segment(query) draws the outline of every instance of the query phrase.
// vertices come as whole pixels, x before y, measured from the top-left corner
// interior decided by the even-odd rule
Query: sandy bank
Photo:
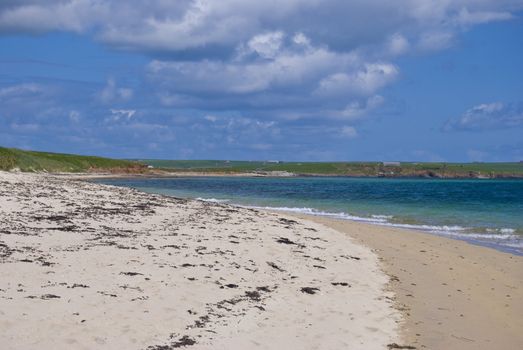
[[[306,216],[301,216],[347,234],[372,249],[379,255],[384,269],[392,278],[391,289],[395,293],[398,307],[404,311],[406,321],[403,328],[403,341],[418,348],[439,349],[523,349],[523,257],[512,255],[454,240],[418,232],[340,220]]]
[[[85,180],[98,179],[130,178],[132,179],[137,178],[167,178],[200,177],[270,177],[264,174],[247,172],[243,173],[223,173],[207,172],[189,171],[179,172],[157,171],[149,171],[141,174],[113,173],[100,172],[80,173],[53,173],[51,176],[67,179]],[[272,176],[275,177],[284,177],[282,176]],[[44,172],[39,174],[45,174]]]
[[[389,278],[380,270],[377,254],[344,235],[320,224],[280,214],[146,194],[129,189],[105,186],[45,175],[0,173],[0,336],[3,349],[171,349],[185,347],[194,349],[386,349],[388,344],[399,342],[397,332],[400,315],[392,306],[393,293],[384,291]]]

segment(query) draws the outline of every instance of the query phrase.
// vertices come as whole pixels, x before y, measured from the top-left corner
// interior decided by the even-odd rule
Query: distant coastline
[[[188,160],[154,160],[142,159],[137,161],[147,165],[150,171],[184,174],[202,173],[206,175],[223,175],[248,174],[252,176],[261,176],[282,177],[299,176],[304,177],[313,176],[374,177],[397,178],[419,178],[472,179],[523,178],[523,162],[487,163],[476,162],[472,163],[394,162],[299,162],[265,161]]]
[[[269,172],[262,171],[254,172],[228,172],[184,170],[173,170],[158,169],[141,172],[122,172],[114,171],[108,172],[98,171],[72,174],[70,173],[63,173],[72,176],[77,176],[83,178],[156,178],[183,177],[255,177],[278,178],[303,177],[337,177],[341,178],[345,177],[350,178],[380,178],[403,179],[430,179],[439,180],[437,179],[458,180],[473,179],[480,180],[503,179],[513,179],[518,180],[523,179],[523,174],[495,174],[491,176],[478,175],[472,174],[468,175],[458,174],[454,175],[444,174],[431,175],[423,174],[406,174],[384,175],[347,174],[309,173],[297,173]]]
[[[342,174],[332,173],[295,173],[275,171],[240,172],[192,171],[178,170],[174,171],[166,171],[148,172],[142,175],[149,176],[210,176],[239,176],[262,177],[277,177],[281,178],[290,177],[341,177],[364,178],[394,178],[401,179],[401,178],[444,179],[523,179],[523,174],[495,174],[484,175],[480,173],[460,174],[450,174],[430,173],[418,172],[412,173],[378,174],[371,174],[349,173]]]
[[[93,156],[31,151],[0,147],[0,170],[28,172],[89,174],[88,176],[136,176],[159,177],[182,176],[239,176],[262,177],[354,177],[464,179],[523,179],[523,162],[483,163],[479,162],[471,163],[396,162],[304,162],[258,161],[198,160],[115,159]]]

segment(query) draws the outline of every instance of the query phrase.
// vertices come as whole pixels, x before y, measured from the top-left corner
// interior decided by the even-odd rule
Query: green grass
[[[389,176],[393,177],[402,176],[467,177],[523,177],[523,163],[447,163],[403,162],[398,166],[385,166],[380,162],[283,162],[245,161],[199,160],[121,160],[98,157],[43,152],[27,151],[17,149],[0,147],[0,170],[19,169],[23,171],[72,172],[104,171],[137,173],[145,171],[145,164],[153,166],[158,169],[180,172],[196,171],[204,173],[208,172],[230,174],[252,172],[284,171],[300,175],[375,176]]]
[[[6,170],[19,169],[26,172],[42,171],[53,172],[83,172],[99,170],[121,171],[125,172],[130,171],[134,172],[144,168],[142,164],[132,161],[112,159],[92,156],[83,156],[68,154],[29,151],[17,149],[0,147],[0,170]]]
[[[258,161],[187,160],[147,160],[140,160],[146,164],[159,168],[169,170],[174,170],[179,172],[192,171],[222,173],[233,173],[283,171],[304,175],[338,175],[361,176],[432,176],[455,177],[488,176],[512,176],[519,177],[523,176],[523,163],[438,163],[416,162],[402,162],[399,166],[385,166],[380,162],[283,162],[279,163]]]

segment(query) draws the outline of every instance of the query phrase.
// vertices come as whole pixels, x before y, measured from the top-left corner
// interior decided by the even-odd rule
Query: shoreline
[[[498,346],[505,349],[514,349],[523,347],[523,316],[523,257],[472,244],[467,242],[411,230],[395,228],[318,216],[290,214],[296,217],[316,222],[346,234],[362,244],[370,248],[379,255],[382,269],[391,277],[390,289],[395,294],[396,307],[403,313],[404,319],[401,330],[404,343],[411,344],[417,348],[438,349],[490,349]]]
[[[353,222],[369,223],[381,227],[388,227],[420,232],[441,237],[464,242],[474,245],[488,248],[505,253],[519,256],[523,256],[523,251],[520,247],[508,244],[503,244],[502,235],[504,230],[509,230],[516,231],[512,228],[494,228],[486,236],[491,236],[490,240],[481,236],[481,233],[477,233],[472,226],[458,226],[463,224],[453,224],[458,230],[447,229],[447,224],[430,223],[406,221],[390,221],[382,218],[388,215],[359,216],[336,211],[328,212],[313,208],[274,207],[259,205],[245,205],[232,203],[227,199],[221,200],[209,199],[197,197],[192,199],[229,204],[247,208],[273,211],[282,213],[317,216],[336,219],[347,220]],[[113,180],[122,179],[124,180],[141,179],[145,178],[135,177],[117,177],[98,175],[91,177],[72,177],[69,175],[61,175],[69,178],[94,182],[104,184],[103,180]],[[145,177],[149,179],[156,179],[184,178],[167,176],[165,177]],[[194,175],[189,177],[201,177],[205,178],[205,176]],[[461,233],[459,229],[465,230],[468,233]],[[162,193],[153,191],[149,192],[145,191],[149,193]],[[494,236],[498,235],[498,241]],[[519,234],[511,232],[510,234]],[[95,180],[102,180],[98,182]]]
[[[283,171],[267,172],[237,172],[233,173],[213,172],[204,172],[195,170],[189,171],[156,171],[152,171],[143,173],[128,173],[124,172],[120,173],[103,172],[99,173],[47,173],[39,172],[42,174],[48,174],[52,176],[56,176],[79,179],[118,178],[167,178],[171,177],[175,178],[184,177],[241,177],[264,178],[305,178],[310,177],[314,178],[318,177],[335,178],[353,178],[376,179],[408,179],[431,180],[482,180],[486,181],[491,180],[523,180],[523,175],[499,175],[491,177],[489,176],[433,176],[411,175],[385,176],[356,174],[327,174],[305,173],[292,173]]]
[[[185,347],[192,349],[359,349],[386,349],[393,344],[402,344],[397,331],[402,316],[393,306],[392,293],[386,290],[387,276],[379,269],[378,255],[339,232],[308,220],[295,220],[289,215],[150,194],[127,188],[94,184],[46,175],[0,173],[0,335],[6,349],[66,349],[77,348],[158,350]]]
[[[189,340],[198,341],[190,347],[196,349],[218,348],[268,348],[263,342],[269,340],[291,349],[296,343],[284,337],[289,333],[303,336],[305,348],[322,339],[318,349],[338,349],[341,345],[341,338],[358,336],[370,339],[377,336],[383,340],[367,343],[366,348],[386,349],[386,345],[413,346],[419,349],[463,349],[522,348],[523,310],[523,257],[500,252],[458,240],[410,230],[309,215],[247,208],[150,194],[126,188],[95,184],[61,176],[0,173],[0,181],[4,175],[16,186],[0,195],[1,209],[11,207],[15,216],[5,215],[14,225],[9,234],[0,236],[0,258],[13,260],[8,264],[0,264],[0,314],[8,318],[8,322],[0,321],[4,339],[22,341],[27,334],[14,332],[15,327],[31,327],[26,317],[15,316],[19,310],[42,317],[43,322],[31,325],[38,330],[53,319],[55,310],[47,314],[50,303],[65,302],[64,287],[70,299],[99,303],[118,319],[123,319],[127,328],[119,329],[119,322],[92,328],[92,322],[102,316],[86,310],[91,327],[86,337],[78,335],[84,327],[67,315],[63,333],[76,334],[62,341],[74,339],[75,343],[60,344],[54,343],[53,348],[67,348],[76,343],[110,349],[123,345],[103,328],[115,326],[120,337],[127,337],[126,329],[146,325],[132,343],[124,343],[130,348],[142,348],[146,345],[164,344],[171,333],[172,344]],[[202,328],[180,328],[173,334],[173,318],[156,307],[154,327],[146,326],[151,320],[135,313],[132,308],[149,307],[157,294],[176,311],[179,300],[164,293],[162,265],[132,263],[139,279],[119,275],[101,281],[97,275],[102,271],[129,271],[129,261],[140,261],[152,255],[152,260],[178,258],[175,251],[158,250],[158,240],[200,249],[203,237],[199,232],[226,232],[235,244],[221,238],[213,242],[215,249],[228,249],[248,258],[266,250],[271,258],[254,259],[262,273],[256,285],[270,285],[270,295],[259,291],[256,298],[244,300],[242,295],[251,295],[250,272],[238,280],[238,269],[252,269],[250,260],[240,261],[236,268],[227,267],[218,273],[208,269],[206,274],[228,276],[219,283],[222,300],[238,300],[244,309],[233,311],[247,319],[231,329],[237,316],[225,313],[225,324],[219,325],[205,308],[210,305],[224,305],[213,301],[203,302],[188,295],[198,292],[199,298],[208,298],[211,290],[202,274],[173,270],[173,288],[185,298],[181,311],[194,308],[196,314],[178,315],[175,324],[186,324],[206,318]],[[64,257],[72,254],[67,247],[86,247],[85,258],[95,259],[96,265],[73,271],[74,281],[31,286],[32,280],[43,281],[54,277],[36,274],[41,267],[31,267],[30,260],[65,278],[71,272],[55,270],[70,260],[56,255],[56,248]],[[55,226],[65,219],[63,231],[52,231],[53,243],[42,237],[13,234],[13,229],[20,230],[20,220],[30,218],[21,204],[36,198],[49,218],[56,217],[57,222],[28,221],[25,225],[33,230],[58,230]],[[321,291],[304,300],[292,276],[283,277],[263,261],[274,261],[279,268],[292,265],[298,282],[306,279]],[[70,205],[79,206],[76,216],[97,208],[93,215],[100,223],[71,218],[59,219]],[[191,218],[185,224],[177,223],[175,236],[169,236],[167,226],[160,230],[150,227],[172,218],[176,216]],[[313,328],[305,327],[287,314],[309,308],[306,318]],[[46,254],[24,249],[36,242],[50,244],[54,248]],[[70,230],[77,237],[80,224],[90,239],[69,243]],[[324,247],[313,255],[300,252],[312,243]],[[148,290],[151,300],[129,303],[118,298],[143,298]],[[20,278],[20,270],[30,277],[18,289],[13,281]],[[42,296],[62,295],[59,299],[33,299],[40,287]],[[345,325],[347,317],[356,318],[344,334],[337,325]],[[33,346],[24,343],[30,350],[45,339],[45,333],[34,332],[41,337]],[[341,262],[331,256],[365,257]],[[82,292],[96,292],[94,284],[103,292],[101,297]],[[306,256],[316,256],[322,264],[311,263]],[[28,186],[30,197],[25,196],[20,186]],[[148,279],[161,283],[151,290]],[[210,344],[208,338],[211,330],[217,334]],[[99,230],[106,231],[108,236],[92,235]],[[340,287],[345,280],[350,283],[349,290]],[[360,309],[350,302],[357,300],[364,307]],[[189,290],[183,289],[177,282],[187,283]],[[110,244],[91,243],[93,238]],[[73,288],[87,284],[93,289]],[[114,286],[115,279],[126,288]],[[371,319],[365,309],[372,307]],[[245,236],[249,237],[244,243],[238,238]],[[212,255],[212,261],[224,258]],[[14,309],[8,300],[15,300]],[[197,233],[198,241],[191,239]]]
[[[337,214],[328,212],[316,213],[310,213],[293,210],[282,209],[278,208],[250,206],[246,206],[236,205],[240,207],[250,208],[274,212],[285,213],[293,216],[305,218],[323,218],[329,221],[331,220],[335,222],[346,222],[374,226],[387,229],[388,228],[400,230],[407,232],[414,232],[428,235],[450,240],[454,240],[466,243],[471,245],[489,249],[502,253],[516,256],[523,257],[523,251],[511,247],[499,245],[485,241],[481,241],[474,238],[469,238],[465,235],[467,234],[459,235],[444,234],[421,229],[423,228],[401,226],[401,224],[386,222],[375,222],[371,220],[365,220],[365,217],[360,217],[344,218]],[[194,198],[198,200],[213,202],[213,200]],[[229,204],[233,206],[237,204]]]

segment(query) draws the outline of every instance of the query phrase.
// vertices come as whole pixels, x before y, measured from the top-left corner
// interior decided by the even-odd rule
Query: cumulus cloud
[[[94,25],[100,20],[109,16],[109,4],[97,1],[81,0],[64,1],[56,0],[44,1],[28,1],[12,2],[8,1],[6,4],[0,5],[0,30],[8,32],[29,32],[38,33],[55,30],[82,32]]]
[[[100,100],[104,103],[120,102],[124,101],[124,102],[129,100],[133,97],[134,91],[130,88],[123,88],[117,87],[116,81],[112,78],[109,78],[106,85],[99,93],[98,96]]]
[[[322,79],[319,83],[316,93],[320,95],[367,95],[372,94],[395,79],[399,72],[397,67],[391,63],[364,63],[360,66],[357,66],[344,72],[337,72]]]
[[[284,36],[284,32],[278,31],[276,32],[271,32],[257,35],[250,39],[247,43],[246,47],[244,54],[255,53],[263,58],[275,58],[281,48]]]
[[[162,105],[183,108],[272,108],[277,113],[280,108],[302,108],[296,115],[312,112],[319,116],[331,111],[353,113],[347,104],[354,105],[376,94],[399,77],[401,71],[391,60],[398,56],[417,50],[429,52],[451,46],[459,32],[470,26],[493,21],[510,20],[515,12],[523,7],[520,0],[460,0],[456,1],[412,0],[399,0],[392,2],[384,0],[355,1],[337,0],[268,0],[264,1],[228,0],[183,0],[177,1],[153,0],[146,2],[138,0],[29,0],[17,1],[5,0],[0,5],[0,33],[68,31],[90,35],[114,48],[146,52],[152,59],[146,70],[155,94]],[[103,104],[126,103],[133,98],[135,91],[128,87],[118,87],[114,78],[96,95]],[[380,21],[368,21],[377,17]]]
[[[197,50],[220,47],[230,51],[234,50],[238,44],[256,36],[262,41],[268,39],[270,48],[277,37],[263,37],[264,33],[281,31],[289,33],[302,32],[314,42],[321,42],[338,51],[351,50],[362,44],[376,43],[387,39],[391,33],[405,31],[412,39],[427,32],[455,31],[457,27],[511,19],[514,12],[523,7],[520,0],[460,0],[456,1],[438,0],[398,0],[393,2],[385,0],[353,1],[339,0],[268,0],[264,1],[228,0],[217,1],[209,0],[187,0],[175,1],[153,0],[145,2],[138,0],[119,1],[115,0],[36,0],[8,1],[0,3],[0,32],[42,32],[55,30],[81,32],[94,32],[100,40],[118,47],[135,50],[164,51]],[[368,18],[379,18],[379,21],[369,21]]]
[[[364,103],[357,101],[353,102],[347,105],[345,108],[338,112],[333,112],[333,117],[335,117],[347,120],[355,119],[359,118],[364,115],[381,106],[384,102],[384,98],[379,95],[369,97]]]
[[[300,45],[305,47],[309,47],[310,46],[310,42],[309,38],[302,33],[299,32],[294,35],[292,40],[295,44]]]
[[[395,80],[399,74],[399,70],[394,64],[386,62],[368,62],[365,57],[355,52],[342,53],[333,51],[325,47],[312,45],[310,39],[302,33],[287,36],[282,32],[264,34],[261,38],[257,36],[248,40],[241,50],[245,51],[245,47],[251,47],[258,59],[241,54],[231,61],[216,60],[194,61],[166,61],[154,60],[147,67],[148,76],[153,85],[158,87],[158,95],[165,106],[202,107],[217,105],[221,108],[236,108],[241,107],[303,110],[301,117],[315,113],[317,117],[329,117],[332,113],[326,113],[327,109],[341,112],[346,109],[348,100],[357,105],[344,114],[353,116],[376,107],[384,101],[382,97],[373,97],[377,91]],[[277,110],[272,116],[278,116]],[[369,101],[361,103],[361,99]]]
[[[143,76],[136,76],[132,87],[122,85],[124,78],[116,72],[102,88],[59,81],[57,90],[31,82],[0,87],[0,100],[9,132],[35,129],[30,125],[57,118],[72,125],[77,134],[68,136],[91,141],[103,137],[122,143],[142,141],[152,146],[162,134],[166,140],[175,135],[158,115],[179,114],[173,125],[182,128],[176,139],[197,145],[195,152],[226,144],[239,152],[245,144],[262,151],[271,142],[281,141],[281,134],[294,136],[286,145],[294,152],[299,150],[298,144],[314,138],[302,136],[328,132],[345,137],[336,138],[341,142],[357,136],[358,122],[387,106],[385,89],[402,77],[397,57],[422,52],[426,54],[452,46],[463,32],[473,26],[491,22],[511,20],[523,6],[520,0],[350,0],[181,0],[177,1],[153,0],[145,2],[141,0],[2,0],[0,4],[0,35],[27,33],[72,32],[92,38],[110,48],[142,53],[148,63]],[[448,123],[447,129],[477,130],[489,125],[504,127],[521,125],[517,106],[504,104],[500,111],[489,111],[487,107],[473,108],[460,117]],[[308,130],[297,128],[303,124],[308,124]]]
[[[511,128],[523,126],[523,103],[509,103],[495,102],[493,103],[481,104],[471,108],[458,118],[449,120],[443,127],[444,131],[461,130],[476,131],[485,130]]]
[[[386,45],[386,51],[392,55],[395,56],[403,54],[409,50],[410,44],[407,38],[399,33],[396,33],[389,37],[387,44]]]
[[[356,74],[361,67],[361,75],[370,74],[369,80],[362,76],[360,80],[364,83],[372,79],[372,75],[383,73],[372,67],[370,72],[353,54],[344,54],[333,52],[324,48],[315,48],[304,52],[294,50],[290,48],[278,51],[275,45],[269,47],[256,44],[257,50],[266,60],[261,61],[244,58],[229,62],[220,60],[190,61],[180,62],[155,60],[149,64],[148,69],[151,78],[158,82],[164,87],[169,87],[171,93],[175,91],[185,93],[192,92],[246,94],[261,92],[271,89],[286,88],[314,84],[324,77],[326,73],[341,70],[354,70]]]

